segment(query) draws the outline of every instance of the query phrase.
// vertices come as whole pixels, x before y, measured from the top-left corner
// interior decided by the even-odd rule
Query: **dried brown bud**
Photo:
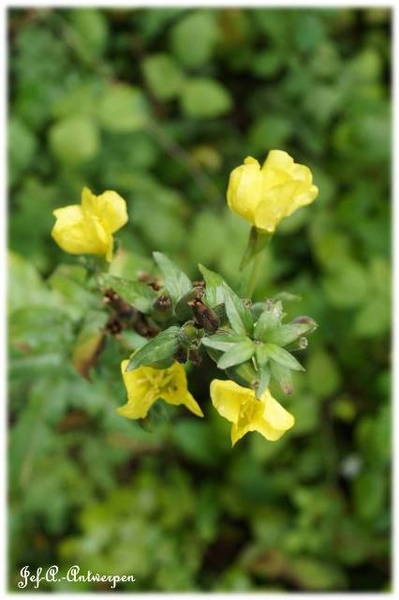
[[[196,321],[195,325],[208,331],[213,332],[217,330],[219,326],[219,319],[215,312],[204,304],[200,299],[195,299],[188,303],[192,310]]]

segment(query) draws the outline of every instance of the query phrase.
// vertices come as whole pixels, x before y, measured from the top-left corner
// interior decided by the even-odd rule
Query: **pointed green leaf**
[[[254,333],[254,338],[265,342],[265,336],[271,331],[278,327],[284,315],[281,302],[267,304],[265,309],[260,316],[255,326]]]
[[[173,326],[160,333],[137,351],[131,358],[127,366],[126,371],[131,371],[143,365],[156,367],[161,362],[166,361],[165,365],[169,361],[173,361],[173,356],[179,345],[178,335],[181,328]]]
[[[102,274],[101,277],[103,284],[107,287],[111,288],[127,302],[143,313],[148,314],[151,310],[154,301],[156,297],[155,291],[148,285],[144,283],[123,278],[108,274]]]
[[[269,360],[270,359],[269,354],[265,345],[263,344],[257,344],[256,346],[255,353],[256,359],[259,366],[259,367],[266,364]]]
[[[259,380],[259,384],[255,391],[256,398],[260,398],[266,389],[268,388],[271,376],[271,370],[268,364],[261,364],[259,371],[260,376]]]
[[[253,342],[247,338],[245,341],[234,344],[225,352],[219,360],[217,364],[218,368],[224,369],[243,363],[251,358],[255,350]]]
[[[291,394],[293,390],[293,386],[292,377],[290,369],[283,366],[279,363],[274,361],[270,361],[270,365],[271,373],[272,377],[278,382],[282,390],[286,394]]]
[[[202,343],[207,347],[217,349],[215,350],[228,351],[232,345],[246,341],[248,339],[246,336],[233,333],[227,333],[223,334],[216,334],[202,339]]]
[[[299,337],[312,329],[314,329],[314,325],[307,324],[303,323],[303,324],[297,323],[299,324],[286,324],[276,328],[265,334],[264,339],[266,341],[275,344],[279,346],[285,346],[295,340]]]
[[[174,304],[181,297],[192,289],[192,283],[185,273],[178,268],[167,256],[159,252],[153,252],[154,258],[164,278],[164,284]]]
[[[200,271],[204,278],[206,286],[205,293],[206,300],[208,305],[212,308],[219,304],[223,303],[224,301],[223,285],[224,281],[221,275],[208,269],[200,263],[198,266]]]
[[[282,366],[288,369],[297,370],[305,370],[303,366],[288,352],[282,348],[274,344],[270,343],[265,343],[265,349],[270,359],[278,363]]]
[[[224,299],[226,307],[226,313],[232,328],[238,333],[243,334],[252,334],[253,330],[253,321],[250,309],[245,305],[243,300],[237,296],[229,286],[225,282],[223,285],[224,295]]]

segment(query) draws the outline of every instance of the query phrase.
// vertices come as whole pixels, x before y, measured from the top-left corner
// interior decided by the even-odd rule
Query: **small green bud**
[[[184,347],[189,348],[193,343],[197,343],[201,338],[201,334],[198,329],[195,325],[193,321],[188,321],[180,328],[179,335],[179,339]]]
[[[298,316],[291,321],[293,322],[291,323],[308,325],[309,329],[308,329],[307,333],[312,333],[317,327],[317,323],[311,317],[307,316]]]

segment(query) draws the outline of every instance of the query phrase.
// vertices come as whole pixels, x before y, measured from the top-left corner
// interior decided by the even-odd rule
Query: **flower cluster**
[[[189,361],[198,366],[205,353],[229,379],[214,379],[210,386],[210,396],[213,406],[221,416],[231,422],[231,440],[233,445],[249,432],[257,431],[268,441],[277,440],[295,424],[294,417],[271,395],[270,384],[274,379],[286,395],[292,390],[291,371],[304,369],[291,352],[303,349],[307,343],[306,337],[317,326],[310,317],[299,317],[285,324],[282,302],[276,298],[254,303],[237,295],[219,274],[199,265],[203,280],[193,282],[164,254],[155,251],[153,255],[160,273],[158,280],[128,280],[106,273],[97,273],[97,283],[112,314],[103,330],[75,351],[84,377],[97,358],[105,335],[122,336],[124,329],[133,329],[147,340],[137,348],[132,348],[131,357],[121,361],[122,376],[127,392],[128,402],[117,409],[118,415],[140,421],[148,418],[154,404],[160,400],[174,406],[183,405],[196,416],[204,417],[202,409],[189,391],[184,364]],[[227,193],[228,206],[252,224],[247,261],[251,261],[271,236],[280,221],[316,198],[319,189],[313,184],[310,169],[295,162],[287,153],[280,150],[271,150],[262,167],[255,159],[249,157],[231,173]],[[106,191],[97,196],[84,187],[80,205],[71,205],[54,211],[56,222],[52,231],[53,238],[64,251],[73,254],[88,254],[101,256],[111,263],[114,249],[113,234],[128,222],[126,201],[114,191]]]

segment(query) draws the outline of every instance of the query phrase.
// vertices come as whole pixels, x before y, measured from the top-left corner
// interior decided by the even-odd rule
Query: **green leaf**
[[[217,350],[226,351],[230,350],[232,345],[246,341],[248,339],[245,335],[241,335],[233,333],[228,333],[224,334],[220,333],[211,336],[202,338],[202,343],[209,348],[213,348]]]
[[[62,308],[74,321],[78,320],[86,314],[89,309],[98,307],[98,295],[89,289],[87,282],[87,271],[83,266],[79,265],[63,264],[61,262],[47,280],[48,285],[54,293],[54,298],[58,306]]]
[[[53,293],[47,287],[41,278],[35,266],[18,254],[13,252],[8,252],[8,282],[7,297],[8,311],[11,313],[16,310],[23,307],[35,305],[39,305],[48,306],[55,303],[55,299]]]
[[[9,321],[9,334],[11,346],[19,354],[26,356],[38,354],[43,354],[48,352],[67,355],[72,338],[72,324],[63,311],[53,306],[44,305],[42,306],[25,306],[13,312]]]
[[[224,302],[224,296],[223,285],[224,281],[221,275],[215,272],[208,269],[200,263],[198,266],[200,271],[204,278],[206,286],[205,293],[206,300],[208,305],[212,308]]]
[[[108,21],[103,12],[97,9],[89,8],[81,8],[77,10],[70,11],[70,18],[75,35],[74,40],[76,42],[74,45],[83,59],[91,60],[102,55],[107,41],[108,31]]]
[[[366,520],[373,519],[381,512],[386,496],[387,489],[386,485],[387,481],[384,471],[379,469],[363,472],[353,481],[352,494],[355,506],[356,512],[362,520]]]
[[[153,255],[156,262],[164,277],[164,284],[173,302],[176,303],[178,300],[192,289],[192,283],[185,273],[178,268],[167,256],[159,252],[153,252]]]
[[[272,360],[270,363],[271,375],[279,384],[282,390],[286,394],[291,394],[293,390],[293,384],[291,372],[290,368],[286,368],[286,367],[277,362]]]
[[[200,77],[196,77],[186,81],[184,85],[180,100],[182,110],[187,117],[200,118],[208,119],[220,116],[227,113],[232,106],[232,100],[230,95],[226,88],[216,81],[208,78]]]
[[[339,389],[341,382],[341,375],[338,366],[333,357],[328,352],[321,348],[312,352],[307,363],[307,376],[310,388],[319,397],[323,397],[328,396],[334,393]]]
[[[147,284],[122,278],[108,274],[102,274],[101,279],[104,285],[111,288],[127,302],[142,312],[146,314],[150,313],[156,296],[155,291]]]
[[[215,12],[202,9],[186,14],[173,28],[171,32],[171,47],[174,54],[184,66],[190,67],[198,67],[205,63],[210,57],[218,37],[218,30]]]
[[[257,343],[255,347],[255,354],[257,362],[259,366],[264,365],[269,361],[269,354],[265,345]]]
[[[260,117],[252,126],[249,132],[249,141],[255,152],[263,153],[265,148],[265,144],[264,140],[267,139],[269,147],[284,147],[287,141],[293,133],[294,125],[290,119],[279,115],[274,110],[272,114],[266,115],[262,112]],[[270,56],[270,52],[266,51],[265,56],[266,60]]]
[[[156,367],[160,363],[164,361],[166,365],[168,362],[173,363],[173,356],[179,345],[179,341],[178,337],[180,328],[176,326],[173,326],[160,333],[137,351],[131,358],[127,366],[126,371],[131,371],[143,365]]]
[[[72,362],[77,371],[85,378],[90,380],[90,369],[94,367],[104,346],[105,338],[105,333],[104,328],[107,318],[107,314],[102,311],[91,311],[86,318],[83,326],[80,330],[73,348],[72,355]]]
[[[18,178],[23,170],[27,168],[34,156],[37,144],[36,143],[36,139],[30,129],[26,127],[23,121],[15,117],[12,117],[9,122],[8,129],[8,141],[9,163],[9,175],[11,184]]]
[[[232,345],[220,358],[217,364],[218,368],[224,369],[243,363],[251,358],[255,351],[255,347],[252,341],[247,338],[246,340]]]
[[[339,264],[324,280],[323,285],[328,299],[331,305],[341,308],[347,308],[359,305],[363,302],[367,295],[368,281],[368,276],[366,270],[360,263],[347,259],[345,262]]]
[[[270,359],[276,362],[282,366],[288,369],[297,370],[305,370],[303,366],[288,352],[282,348],[274,344],[266,343],[265,346],[265,351],[268,355]]]
[[[121,133],[126,133],[142,129],[146,124],[148,116],[148,109],[146,100],[140,89],[126,84],[120,84],[116,85],[110,85],[105,92],[104,96],[100,99],[98,107],[98,116],[103,127],[109,131]]]
[[[276,302],[277,303],[270,302],[260,316],[257,321],[254,329],[254,338],[262,341],[266,340],[267,336],[278,327],[284,315],[282,309],[282,305],[280,301]]]
[[[91,160],[98,154],[100,147],[100,142],[98,129],[96,123],[88,117],[80,116],[64,118],[50,128],[49,136],[49,140],[52,151],[56,157],[63,163],[70,165],[76,165]]]
[[[178,94],[182,86],[184,79],[184,75],[180,68],[176,63],[169,55],[160,53],[146,57],[143,62],[143,70],[145,78],[149,87],[155,96],[161,100],[170,100]]]
[[[224,298],[227,316],[233,329],[238,333],[243,334],[252,334],[253,330],[253,324],[252,315],[250,309],[245,305],[243,300],[237,296],[225,282],[223,284]]]
[[[96,106],[93,102],[93,95],[97,95],[99,91],[98,87],[91,81],[78,83],[59,98],[52,108],[52,114],[56,119],[65,118],[78,115],[79,116],[85,115],[92,116],[95,114]]]
[[[314,329],[314,324],[306,323],[299,323],[295,324],[286,324],[271,330],[265,335],[264,340],[265,341],[275,344],[279,346],[285,346],[297,339],[297,338]]]
[[[259,377],[259,384],[255,391],[255,396],[259,399],[267,388],[268,388],[271,376],[271,369],[269,365],[264,363],[259,366],[260,379]]]

